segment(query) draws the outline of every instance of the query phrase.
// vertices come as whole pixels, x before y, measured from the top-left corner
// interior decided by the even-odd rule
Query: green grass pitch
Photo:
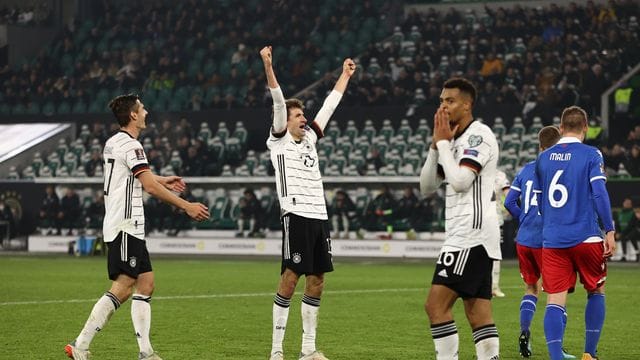
[[[157,258],[153,259],[156,278],[156,290],[152,304],[152,342],[156,351],[165,359],[267,359],[271,344],[271,315],[272,301],[279,274],[279,259]],[[328,274],[321,306],[317,345],[331,360],[408,359],[434,359],[433,346],[423,305],[435,260],[407,261],[351,261],[336,259],[335,272]],[[0,359],[64,359],[63,346],[79,333],[96,299],[109,287],[105,258],[1,256],[0,265]],[[599,349],[601,359],[631,360],[640,358],[640,267],[635,264],[612,264],[607,283],[607,315]],[[501,286],[508,297],[493,300],[494,317],[500,334],[502,359],[518,359],[517,340],[519,333],[519,306],[522,293],[522,285],[515,262],[503,263]],[[130,302],[126,302],[115,314],[104,330],[96,336],[92,345],[93,359],[137,359],[137,346],[130,318]],[[584,333],[583,313],[586,295],[581,287],[569,300],[569,319],[564,345],[576,355],[582,352]],[[301,282],[292,303],[285,342],[286,359],[297,359],[301,341],[300,292],[303,288]],[[469,327],[459,301],[454,311],[460,334],[460,359],[474,359],[474,348]],[[532,327],[534,359],[548,359],[541,326],[546,298],[542,295]]]

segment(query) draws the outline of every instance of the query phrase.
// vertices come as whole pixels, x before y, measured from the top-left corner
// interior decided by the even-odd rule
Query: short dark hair
[[[587,124],[588,118],[586,112],[581,108],[577,106],[571,106],[564,109],[561,116],[561,125],[564,131],[575,132],[581,132]]]
[[[551,126],[546,126],[541,129],[538,134],[539,145],[542,150],[544,150],[556,144],[561,137],[560,131],[556,126],[550,125]]]
[[[124,127],[128,125],[130,121],[130,112],[136,111],[137,101],[140,100],[139,96],[135,94],[124,94],[116,97],[110,101],[108,106],[112,111],[118,122],[121,127]]]
[[[288,117],[290,109],[298,108],[302,110],[306,109],[305,108],[303,101],[299,99],[295,98],[290,98],[285,101],[287,112],[287,117]]]
[[[464,93],[471,97],[472,101],[472,105],[475,104],[477,93],[476,89],[472,82],[464,78],[451,78],[444,82],[443,88],[448,89],[452,89],[456,88],[460,90],[460,92]]]

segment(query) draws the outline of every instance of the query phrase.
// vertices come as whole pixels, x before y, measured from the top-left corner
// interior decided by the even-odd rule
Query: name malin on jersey
[[[571,159],[571,153],[551,153],[549,159],[552,161],[570,161]]]

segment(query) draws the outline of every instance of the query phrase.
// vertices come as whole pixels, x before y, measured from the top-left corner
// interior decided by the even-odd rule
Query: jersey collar
[[[121,129],[117,132],[121,132],[126,134],[133,139],[135,139],[131,134],[124,130]]]
[[[578,138],[574,137],[562,137],[557,143],[557,144],[574,143],[581,143],[581,142]]]
[[[462,136],[467,130],[476,120],[477,119],[473,119],[460,133],[459,135],[455,136],[454,135],[454,140],[456,140]]]

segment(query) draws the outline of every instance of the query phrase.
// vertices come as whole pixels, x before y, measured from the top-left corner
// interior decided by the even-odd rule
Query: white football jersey
[[[497,170],[496,174],[495,187],[496,205],[498,217],[499,224],[501,227],[504,223],[505,208],[504,205],[504,191],[510,188],[511,184],[506,174],[502,170]]]
[[[124,131],[120,131],[107,140],[103,150],[104,170],[104,189],[105,215],[103,225],[104,242],[112,242],[121,230],[139,239],[144,239],[145,233],[145,222],[142,195],[142,185],[136,177],[141,173],[150,169],[147,160],[143,147],[140,142]]]
[[[445,229],[446,235],[442,251],[457,251],[470,248],[482,244],[490,257],[496,259],[501,259],[501,253],[499,244],[500,236],[494,190],[499,152],[498,145],[495,136],[489,127],[477,121],[473,121],[462,134],[450,143],[454,158],[458,164],[470,167],[476,171],[477,175],[470,188],[465,192],[457,193],[444,177],[446,188]],[[438,172],[444,176],[440,163]]]
[[[289,132],[285,130],[284,135],[279,137],[271,133],[267,141],[267,146],[270,151],[271,160],[275,170],[276,186],[281,208],[281,215],[292,213],[304,217],[324,220],[328,219],[323,187],[316,148],[317,139],[323,136],[322,132],[315,122],[305,128],[306,135],[298,143],[293,139]]]

